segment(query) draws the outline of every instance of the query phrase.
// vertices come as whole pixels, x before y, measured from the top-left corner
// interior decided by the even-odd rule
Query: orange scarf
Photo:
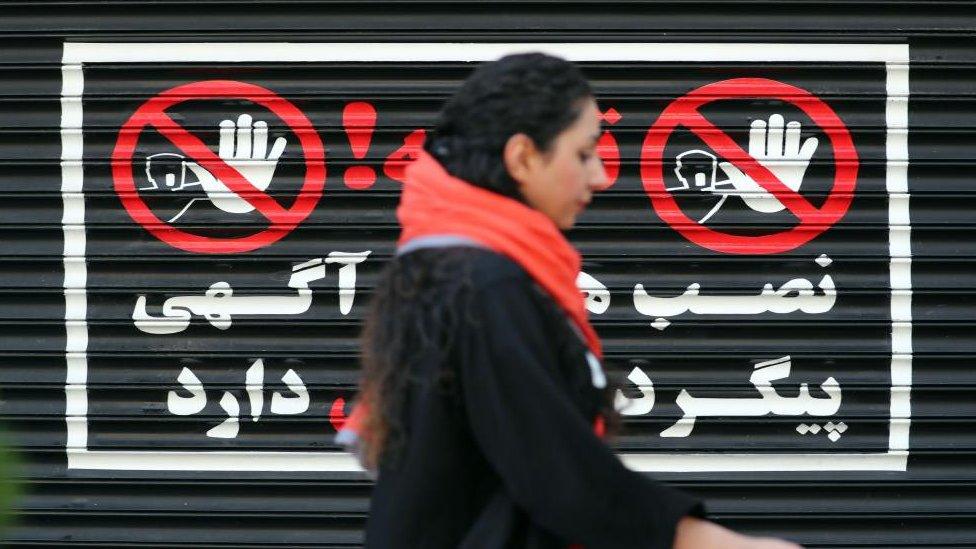
[[[552,220],[540,212],[518,201],[468,183],[449,174],[440,163],[425,151],[420,151],[418,158],[406,168],[406,178],[397,213],[402,229],[397,246],[403,246],[414,239],[431,236],[454,236],[469,239],[516,262],[548,293],[579,329],[592,353],[602,360],[602,346],[598,335],[589,322],[584,297],[576,283],[581,267],[581,255],[569,242]],[[362,404],[357,404],[341,429],[354,436],[359,433],[367,411]],[[598,415],[594,428],[598,435],[603,436],[603,418]]]

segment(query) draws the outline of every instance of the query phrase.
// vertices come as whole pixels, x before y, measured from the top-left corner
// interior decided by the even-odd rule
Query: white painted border
[[[889,430],[889,452],[905,452],[905,462],[903,468],[907,468],[907,452],[909,448],[911,413],[910,393],[911,389],[913,348],[912,338],[911,239],[910,201],[907,173],[909,163],[908,128],[909,65],[888,61],[886,65],[886,185],[889,197],[889,275],[891,292],[890,311],[892,320],[891,401],[891,420]],[[892,97],[904,97],[906,101],[893,101]],[[902,132],[895,128],[906,128]],[[904,289],[896,292],[895,287]]]
[[[344,452],[246,452],[224,451],[194,452],[138,451],[117,451],[69,449],[68,454],[72,468],[81,469],[142,471],[183,471],[320,472],[362,472],[358,462],[352,455]],[[645,472],[745,472],[858,471],[903,471],[908,451],[892,451],[879,453],[761,454],[721,454],[721,469],[716,468],[716,454],[626,453],[618,455],[625,464],[633,470]]]
[[[592,61],[637,61],[714,62],[730,61],[797,62],[870,62],[904,64],[909,62],[908,45],[897,44],[699,43],[465,43],[461,42],[371,43],[340,42],[336,43],[300,43],[278,42],[248,43],[72,43],[64,43],[63,64],[127,62],[412,62],[489,61],[510,53],[530,51],[541,51],[579,62]]]
[[[282,471],[348,472],[361,470],[352,455],[340,452],[189,451],[185,452],[87,450],[87,313],[82,151],[84,63],[213,62],[475,62],[492,60],[514,52],[541,51],[576,61],[767,62],[873,62],[886,64],[886,185],[889,195],[889,232],[892,332],[890,449],[886,452],[833,454],[627,453],[619,455],[626,465],[637,471],[656,472],[906,470],[908,456],[912,352],[910,215],[907,183],[908,145],[909,45],[901,44],[687,43],[175,43],[65,43],[63,48],[61,105],[62,175],[65,280],[67,461],[69,468],[113,470]]]
[[[345,452],[291,452],[269,451],[121,451],[68,449],[69,468],[81,469],[144,471],[230,471],[313,472],[362,472],[355,456]]]

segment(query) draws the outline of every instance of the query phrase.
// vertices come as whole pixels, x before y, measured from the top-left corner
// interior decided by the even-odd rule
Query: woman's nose
[[[595,167],[591,172],[588,184],[592,191],[596,191],[602,188],[607,183],[608,177],[602,160],[598,157],[595,163]]]

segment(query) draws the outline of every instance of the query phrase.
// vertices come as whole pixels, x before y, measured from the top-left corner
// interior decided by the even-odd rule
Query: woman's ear
[[[532,139],[523,133],[516,133],[507,140],[503,150],[503,161],[509,174],[517,183],[522,184],[530,179],[538,160],[538,152]]]

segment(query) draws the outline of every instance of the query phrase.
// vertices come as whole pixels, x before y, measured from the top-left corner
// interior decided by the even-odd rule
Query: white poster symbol
[[[279,160],[287,144],[285,137],[278,137],[268,152],[268,124],[263,121],[254,121],[250,115],[241,113],[236,122],[227,118],[219,123],[218,157],[229,166],[235,169],[257,190],[263,192],[268,188],[273,178]],[[179,191],[193,187],[200,187],[207,193],[207,198],[192,198],[180,211],[166,222],[174,222],[185,214],[193,203],[199,201],[209,201],[217,208],[227,213],[238,214],[249,213],[255,209],[253,205],[230,190],[224,183],[205,168],[194,162],[187,162],[182,155],[171,153],[159,153],[146,157],[145,170],[149,185],[138,190],[160,190]],[[186,170],[193,173],[198,181],[186,182]]]
[[[737,196],[752,210],[762,213],[775,213],[785,209],[785,205],[751,177],[729,162],[719,162],[715,155],[700,149],[692,149],[676,155],[674,172],[680,184],[667,187],[669,191],[693,189],[721,196],[720,200],[698,222],[704,224],[722,207],[730,196]],[[772,114],[767,122],[761,119],[753,120],[750,129],[748,153],[760,164],[769,170],[785,185],[795,192],[799,190],[810,161],[820,142],[816,137],[808,138],[801,143],[802,124],[795,120],[784,124],[785,120],[781,114]],[[717,167],[724,172],[726,179],[717,182]]]

